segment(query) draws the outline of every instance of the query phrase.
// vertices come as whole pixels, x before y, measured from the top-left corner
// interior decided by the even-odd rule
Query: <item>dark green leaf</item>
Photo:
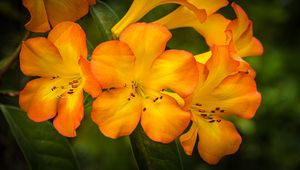
[[[0,105],[0,109],[8,123],[13,134],[27,161],[31,169],[36,170],[75,170],[79,169],[77,161],[68,141],[68,140],[59,134],[57,132],[49,121],[46,122],[36,123],[28,119],[26,114],[16,107]]]
[[[146,136],[141,126],[138,126],[135,130],[130,136],[131,143],[135,157],[140,169],[145,170],[179,170],[183,169],[182,164],[182,162],[177,145],[175,141],[169,144],[164,144],[156,142],[153,141]]]
[[[90,12],[93,18],[95,23],[101,34],[101,40],[103,41],[107,41],[112,39],[113,37],[112,38],[111,28],[117,23],[119,19],[116,13],[105,3],[101,1],[97,1],[96,5],[95,5],[90,8]]]

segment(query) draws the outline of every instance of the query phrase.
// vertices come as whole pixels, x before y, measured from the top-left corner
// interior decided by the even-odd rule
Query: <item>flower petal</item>
[[[90,63],[85,59],[81,57],[80,60],[79,64],[81,68],[82,74],[84,80],[84,84],[83,87],[85,91],[89,93],[92,97],[96,97],[100,94],[101,90],[101,86],[100,85],[96,80],[94,76],[91,71]]]
[[[99,128],[104,135],[111,138],[118,138],[118,137],[130,135],[137,125],[139,121],[142,110],[142,99],[138,96],[130,97],[131,93],[131,88],[118,88],[120,89],[115,89],[102,92],[94,102],[93,107],[92,114],[91,112],[92,119],[99,127]]]
[[[39,122],[47,120],[52,118],[56,115],[57,107],[57,102],[58,100],[56,92],[51,91],[51,87],[52,88],[56,82],[49,79],[43,78],[38,78],[27,83],[24,89],[20,92],[19,101],[20,107],[26,112],[27,112],[29,118],[34,121]]]
[[[186,7],[190,10],[194,12],[194,13],[198,18],[201,22],[204,22],[206,18],[206,14],[205,10],[201,9],[199,9],[187,0],[138,0],[134,0],[130,7],[130,8],[125,15],[112,29],[112,31],[117,38],[121,32],[129,25],[136,22],[140,19],[151,10],[156,7],[160,5],[166,4],[173,3],[179,4]]]
[[[201,118],[197,118],[198,133],[199,139],[198,147],[198,151],[200,155],[207,163],[212,164],[217,164],[219,161],[223,156],[235,153],[238,149],[240,145],[242,140],[239,134],[233,124],[229,121],[219,118],[217,119],[222,121],[210,123],[207,121]]]
[[[189,0],[189,2],[196,6],[199,9],[205,9],[206,12],[208,16],[211,15],[221,8],[227,6],[228,4],[228,0],[208,0],[210,1],[206,0]]]
[[[182,146],[184,150],[187,155],[192,155],[193,150],[196,142],[197,136],[197,126],[193,123],[188,132],[180,136],[180,140],[181,146]]]
[[[67,137],[75,137],[76,135],[76,130],[79,126],[84,114],[83,98],[83,94],[82,90],[78,90],[78,91],[70,95],[71,94],[66,94],[60,98],[58,105],[58,114],[55,118],[53,122],[54,127],[58,130],[59,133]]]
[[[53,0],[44,0],[45,5],[49,20],[52,26],[54,26],[61,22],[66,21],[75,21],[87,14],[89,9],[89,4],[87,0],[59,0],[61,1]]]
[[[160,56],[155,60],[151,68],[144,76],[144,83],[148,88],[155,89],[159,91],[163,89],[171,89],[177,93],[182,97],[184,97],[192,93],[197,84],[198,78],[198,72],[196,62],[192,54],[181,50],[167,50]]]
[[[142,72],[147,70],[151,67],[153,60],[165,51],[167,41],[172,37],[171,33],[164,27],[158,24],[156,24],[136,23],[131,25],[125,29],[122,33],[120,37],[120,41],[127,43],[130,48],[135,56],[136,58],[136,64],[135,62],[136,68],[137,66],[136,71],[140,71]]]
[[[86,36],[85,33],[79,25],[73,22],[66,21],[61,23],[57,25],[49,32],[48,39],[56,46],[60,53],[62,57],[64,62],[68,63],[71,67],[78,67],[78,62],[80,58],[81,57],[86,58],[87,56]]]
[[[52,77],[58,75],[62,75],[67,74],[68,70],[67,72],[65,68],[62,64],[62,59],[56,47],[49,41],[45,38],[40,37],[38,38],[32,38],[27,40],[23,42],[20,54],[20,67],[22,71],[25,75],[32,76]]]
[[[188,125],[190,118],[190,114],[187,112],[182,110],[174,99],[166,95],[161,95],[164,97],[154,102],[153,100],[149,99],[145,99],[143,105],[144,109],[141,118],[141,124],[145,132],[149,138],[155,141],[163,143],[168,143],[172,141],[181,134]]]
[[[48,18],[44,3],[44,1],[42,0],[37,1],[31,0],[22,0],[23,4],[28,10],[30,12],[31,18],[29,22],[25,25],[26,29],[27,29],[33,32],[46,32],[50,30],[50,26],[48,22]]]
[[[124,87],[128,80],[130,80],[130,76],[132,76],[132,70],[133,72],[135,58],[132,52],[128,46],[124,42],[113,40],[115,41],[110,41],[103,43],[96,47],[92,55],[91,64],[91,68],[93,73],[103,88],[109,88],[116,87],[114,88]]]

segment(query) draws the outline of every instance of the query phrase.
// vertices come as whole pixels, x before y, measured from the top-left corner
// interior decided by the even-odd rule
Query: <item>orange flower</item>
[[[229,47],[227,46],[214,46],[212,49],[212,56],[205,65],[198,63],[199,77],[199,81],[193,94],[185,99],[185,108],[191,112],[193,123],[189,131],[180,137],[181,144],[188,155],[191,155],[198,135],[199,140],[198,147],[198,152],[203,159],[210,164],[216,164],[223,156],[235,153],[238,149],[242,139],[232,123],[221,117],[228,116],[237,116],[241,118],[249,119],[253,117],[261,101],[261,95],[257,91],[255,82],[252,76],[244,72],[238,71],[239,63],[230,56]]]
[[[100,87],[93,77],[91,73],[89,64],[86,60],[87,55],[86,40],[85,33],[78,24],[71,22],[62,22],[54,27],[52,31],[49,32],[48,38],[40,37],[28,39],[23,43],[20,54],[20,66],[23,73],[29,76],[37,76],[41,77],[28,82],[27,84],[20,94],[19,103],[22,109],[27,112],[30,119],[37,122],[45,121],[54,117],[54,127],[63,135],[69,137],[77,136],[75,130],[79,125],[84,113],[83,102],[83,89],[95,97],[100,93]]]
[[[150,11],[156,7],[160,5],[174,3],[179,4],[186,7],[189,10],[193,11],[199,21],[204,22],[206,18],[206,14],[205,10],[201,9],[198,9],[193,3],[188,0],[133,0],[133,2],[130,7],[130,8],[125,15],[112,29],[113,34],[117,37],[118,37],[121,32],[129,25],[133,23],[138,21],[140,19]]]
[[[198,79],[198,73],[195,60],[191,53],[179,50],[169,50],[165,51],[167,41],[171,38],[171,34],[166,28],[156,24],[137,23],[129,26],[120,34],[120,40],[109,41],[101,44],[95,49],[92,55],[91,65],[92,71],[100,83],[102,87],[106,89],[93,103],[92,118],[98,125],[104,135],[111,138],[116,138],[122,136],[130,135],[141,119],[141,125],[146,133],[152,140],[164,143],[170,142],[180,135],[187,126],[190,119],[190,114],[182,109],[173,98],[164,93],[165,89],[170,89],[183,97],[190,95],[193,91]]]
[[[23,5],[29,10],[31,17],[30,21],[25,25],[26,29],[27,29],[34,32],[46,32],[50,30],[50,23],[52,27],[63,21],[75,21],[82,17],[88,13],[89,5],[90,4],[94,4],[97,2],[94,0],[21,0],[23,1]]]

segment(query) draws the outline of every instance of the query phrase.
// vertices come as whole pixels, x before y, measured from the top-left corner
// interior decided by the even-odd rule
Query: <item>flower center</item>
[[[195,114],[197,116],[201,116],[202,118],[210,123],[218,122],[218,123],[222,121],[220,119],[216,119],[215,115],[219,113],[223,113],[226,111],[220,107],[216,107],[213,109],[207,109],[212,107],[205,107],[203,104],[197,103],[192,105],[191,104],[190,109],[194,115]]]
[[[81,78],[80,74],[76,74],[72,76],[64,76],[62,77],[58,76],[54,76],[50,79],[53,81],[56,81],[54,86],[52,86],[51,91],[52,93],[56,94],[58,98],[61,98],[62,96],[71,95],[74,93],[75,93],[76,89],[81,86],[82,82],[82,78]]]

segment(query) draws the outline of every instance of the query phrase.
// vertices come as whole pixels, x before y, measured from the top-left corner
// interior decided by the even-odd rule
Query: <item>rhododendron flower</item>
[[[26,29],[27,29],[34,32],[46,32],[50,30],[51,29],[50,25],[50,23],[52,27],[59,23],[63,21],[75,21],[87,14],[89,9],[89,4],[95,4],[97,0],[23,0],[23,5],[29,10],[31,17],[30,21],[25,25]]]
[[[201,9],[198,9],[193,3],[188,0],[133,0],[132,4],[131,4],[130,8],[125,15],[112,29],[112,31],[117,38],[121,32],[130,24],[136,22],[140,19],[150,11],[156,7],[160,5],[174,3],[179,4],[186,7],[189,10],[193,11],[196,17],[199,21],[204,22],[206,18],[206,14],[205,10]]]
[[[239,63],[230,56],[229,47],[227,46],[214,46],[212,49],[212,55],[205,65],[198,63],[199,77],[199,81],[193,94],[185,99],[185,108],[192,113],[192,125],[188,132],[181,136],[180,139],[181,144],[188,155],[191,155],[198,135],[199,140],[198,145],[198,151],[201,157],[207,162],[211,164],[216,164],[223,156],[234,153],[237,151],[241,142],[241,138],[233,124],[229,121],[223,118],[225,116],[237,116],[241,118],[249,119],[253,117],[261,101],[261,95],[257,91],[255,82],[252,76],[251,76],[245,72],[238,71]]]
[[[92,117],[93,121],[97,123],[100,129],[105,136],[112,138],[116,138],[122,136],[130,135],[141,119],[141,125],[148,137],[155,141],[166,143],[170,142],[180,135],[187,126],[190,119],[190,114],[182,109],[173,98],[164,93],[165,89],[170,89],[182,97],[190,95],[193,91],[198,79],[198,71],[196,66],[196,62],[192,54],[181,50],[169,50],[165,51],[166,43],[171,37],[171,33],[163,26],[156,24],[137,23],[129,26],[120,34],[120,40],[109,41],[101,44],[95,49],[92,55],[91,64],[92,71],[97,79],[106,90],[100,94],[93,104]]]
[[[85,33],[78,24],[71,22],[62,22],[54,27],[49,33],[48,38],[41,37],[31,38],[23,42],[20,54],[20,66],[23,73],[29,76],[37,76],[41,77],[30,81],[20,93],[19,103],[21,107],[28,115],[31,120],[38,122],[45,121],[54,117],[55,117],[53,123],[58,132],[67,137],[72,137],[76,135],[75,129],[79,126],[84,113],[83,102],[83,89],[95,97],[100,93],[100,87],[92,76],[89,64],[86,60],[87,55],[86,38]]]

